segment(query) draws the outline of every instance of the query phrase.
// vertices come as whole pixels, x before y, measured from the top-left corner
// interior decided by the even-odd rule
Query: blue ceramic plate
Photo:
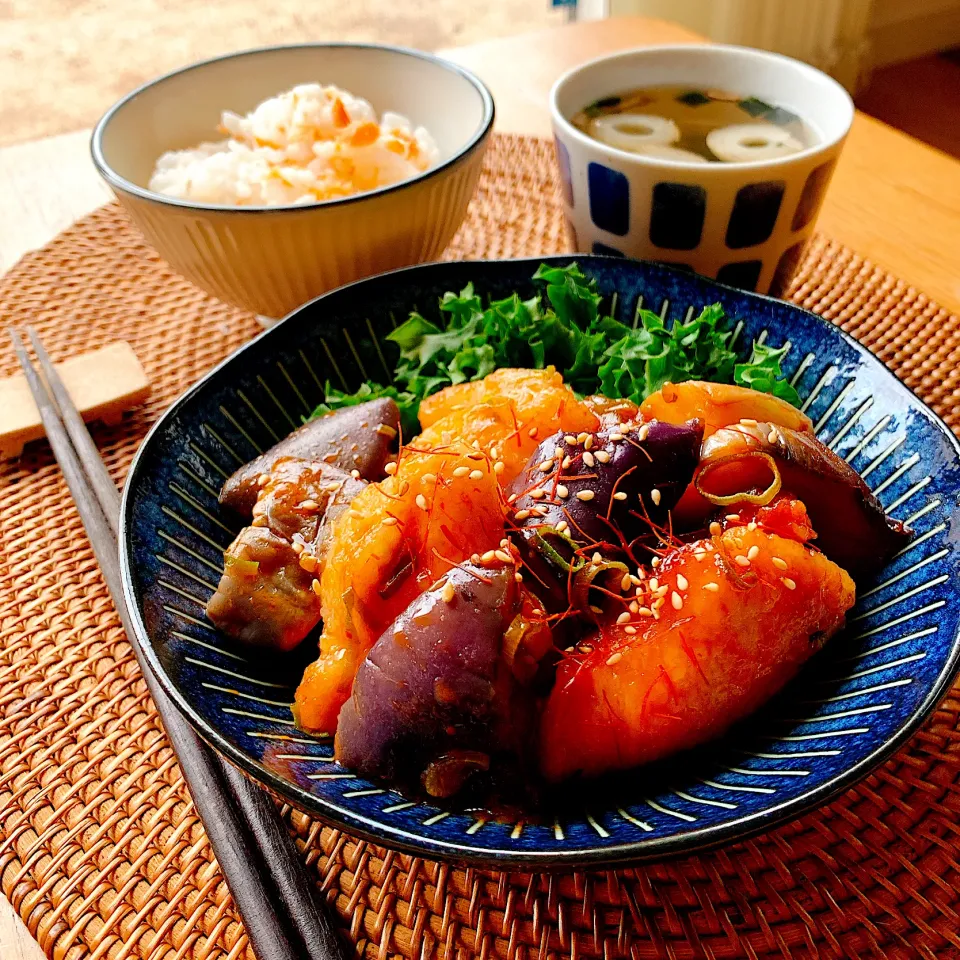
[[[598,257],[576,257],[624,321],[631,322],[639,303],[675,318],[718,299],[736,322],[738,347],[759,337],[776,346],[789,339],[788,372],[821,439],[857,468],[891,515],[912,525],[916,538],[861,595],[847,626],[765,710],[722,740],[670,764],[605,784],[545,822],[491,819],[411,800],[334,764],[331,741],[303,734],[294,727],[289,707],[303,661],[256,657],[235,646],[208,623],[203,609],[220,576],[223,551],[239,524],[217,505],[217,493],[226,475],[296,427],[321,399],[325,380],[351,389],[360,378],[389,376],[380,335],[414,306],[430,315],[442,293],[473,282],[480,294],[503,296],[515,290],[533,292],[531,277],[540,259],[567,264],[569,256],[503,262],[445,263],[412,268],[361,281],[313,301],[228,359],[177,402],[156,425],[139,451],[127,484],[123,507],[122,554],[124,579],[136,626],[162,684],[202,736],[235,763],[297,806],[357,835],[428,856],[474,862],[552,867],[632,861],[696,849],[765,829],[823,802],[859,779],[914,731],[946,692],[957,670],[960,552],[957,541],[958,443],[946,427],[867,351],[829,323],[799,308],[660,266]]]

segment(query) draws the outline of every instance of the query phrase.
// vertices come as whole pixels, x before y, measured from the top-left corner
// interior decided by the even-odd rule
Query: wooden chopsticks
[[[242,916],[252,947],[260,960],[345,960],[347,954],[271,798],[202,742],[165,693],[146,661],[125,603],[119,567],[118,544],[120,497],[95,445],[36,333],[28,327],[28,335],[41,367],[44,379],[34,369],[18,329],[7,330],[38,408],[46,434],[75,503],[121,621],[179,762],[185,779],[227,883]]]

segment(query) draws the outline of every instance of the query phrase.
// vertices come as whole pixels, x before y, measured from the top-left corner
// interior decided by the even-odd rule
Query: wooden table
[[[858,114],[820,217],[820,228],[955,311],[960,310],[960,163],[864,115]],[[694,42],[700,38],[676,25],[640,17],[568,25],[547,31],[445,51],[445,55],[474,70],[489,84],[497,103],[497,127],[500,131],[550,136],[546,94],[553,81],[567,68],[598,55],[637,45]],[[72,222],[110,198],[94,171],[88,152],[89,130],[0,149],[0,273],[28,250],[45,243]],[[38,960],[43,955],[7,904],[0,897],[0,956],[5,960]]]

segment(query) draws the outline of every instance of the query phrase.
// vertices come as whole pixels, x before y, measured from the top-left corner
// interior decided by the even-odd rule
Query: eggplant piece
[[[652,420],[646,423],[606,427],[597,433],[574,436],[557,433],[543,442],[507,492],[513,499],[510,519],[515,527],[511,536],[532,576],[528,583],[554,612],[569,606],[570,578],[582,571],[587,556],[598,550],[606,560],[630,560],[630,553],[658,546],[669,513],[689,484],[698,463],[702,429],[697,420],[679,426]],[[625,568],[615,577],[619,583]]]
[[[217,589],[207,604],[207,617],[225,634],[247,645],[285,651],[297,646],[321,618],[320,598],[311,590],[314,575],[300,566],[300,560],[290,543],[266,528],[247,526],[241,531],[225,553],[224,570]]]
[[[890,518],[857,471],[810,433],[768,423],[742,423],[718,431],[703,442],[696,484],[697,491],[716,502],[721,497],[728,510],[736,495],[758,489],[775,492],[777,475],[780,489],[803,501],[816,534],[815,546],[858,581],[873,577],[912,537],[912,531],[899,521]]]
[[[352,407],[344,408],[309,421],[252,461],[241,467],[225,481],[219,497],[220,503],[244,515],[249,515],[257,501],[259,476],[270,473],[279,459],[289,457],[321,462],[348,472],[358,470],[362,478],[369,481],[382,480],[385,465],[396,446],[400,418],[398,406],[392,398],[380,398]]]
[[[340,710],[335,743],[335,756],[340,763],[360,773],[422,795],[450,797],[470,782],[473,787],[529,761],[533,727],[532,698],[518,696],[521,690],[504,657],[504,634],[517,611],[520,593],[512,565],[496,568],[466,563],[453,569],[429,591],[416,599],[379,638],[356,673],[351,697]]]
[[[258,498],[254,506],[252,524],[243,528],[224,553],[224,573],[206,608],[209,619],[227,635],[247,644],[287,651],[298,645],[319,622],[321,615],[320,597],[313,590],[313,582],[320,574],[332,525],[366,483],[329,464],[282,457],[262,485],[257,481]]]

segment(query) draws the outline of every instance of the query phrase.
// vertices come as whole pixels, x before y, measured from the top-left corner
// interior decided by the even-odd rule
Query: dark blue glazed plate
[[[638,861],[737,839],[799,815],[856,782],[915,731],[948,689],[958,668],[958,521],[959,445],[945,425],[863,348],[829,323],[796,307],[661,266],[609,258],[576,257],[626,323],[641,304],[675,318],[718,299],[735,322],[740,347],[759,337],[776,346],[791,341],[787,369],[822,440],[857,468],[891,515],[912,525],[917,536],[861,594],[844,633],[832,641],[768,707],[719,741],[673,763],[620,777],[568,800],[554,819],[499,819],[416,802],[334,764],[331,741],[302,734],[293,724],[289,707],[305,658],[256,657],[235,646],[208,623],[203,611],[221,573],[222,553],[239,524],[217,505],[217,493],[226,475],[295,428],[321,399],[325,380],[349,389],[361,378],[382,379],[390,374],[382,334],[414,307],[430,316],[441,294],[473,282],[479,293],[500,297],[516,290],[533,293],[532,274],[542,259],[567,264],[573,257],[425,265],[364,280],[312,301],[228,359],[171,407],[148,436],[135,459],[124,495],[121,546],[124,581],[135,624],[161,683],[203,737],[242,769],[306,812],[376,842],[433,857],[484,864],[565,867]]]

